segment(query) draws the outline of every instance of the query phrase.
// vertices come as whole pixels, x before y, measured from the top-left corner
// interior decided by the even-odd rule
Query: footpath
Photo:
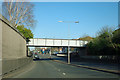
[[[115,63],[104,61],[90,60],[89,58],[88,60],[86,59],[80,58],[82,59],[72,59],[70,64],[67,65],[72,65],[73,66],[85,68],[94,70],[101,71],[105,72],[112,73],[120,75],[120,64],[119,63]],[[53,58],[54,61],[62,63],[67,64],[67,57],[62,58],[64,57],[60,57],[60,59],[58,58],[59,59],[55,58],[55,55]]]

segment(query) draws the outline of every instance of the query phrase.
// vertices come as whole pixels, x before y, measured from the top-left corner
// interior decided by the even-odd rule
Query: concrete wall
[[[88,59],[99,60],[112,60],[110,61],[115,60],[119,60],[120,62],[119,57],[120,56],[116,56],[112,55],[114,56],[110,55],[112,56],[108,55],[108,56],[101,55],[99,56],[80,56],[80,58]]]
[[[0,22],[0,80],[2,76],[1,77],[2,73],[2,22]]]
[[[81,47],[83,48],[78,48],[78,52],[79,56],[86,56],[87,52],[86,47]]]
[[[31,60],[31,59],[26,57],[26,41],[24,37],[14,28],[13,27],[5,18],[1,17],[0,18],[1,20],[0,21],[2,24],[2,74],[4,74],[16,69],[30,62]]]
[[[115,56],[113,55],[114,56],[110,55],[106,56],[108,55],[101,55],[97,56],[91,55],[87,55],[87,48],[85,47],[81,48],[79,48],[79,52],[78,53],[80,58],[92,60],[98,60],[109,61],[107,60],[115,62],[116,60],[116,62],[120,62],[119,56]]]

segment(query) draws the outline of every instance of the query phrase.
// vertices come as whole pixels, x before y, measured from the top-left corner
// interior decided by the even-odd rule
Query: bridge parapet
[[[30,39],[30,42],[26,45],[29,46],[64,46],[62,47],[66,46],[77,47],[85,47],[85,45],[89,42],[87,41],[78,40],[64,39],[45,39],[37,38],[33,38],[35,39]]]

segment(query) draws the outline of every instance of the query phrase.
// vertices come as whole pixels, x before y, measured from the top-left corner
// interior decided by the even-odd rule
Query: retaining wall
[[[3,74],[7,73],[13,70],[18,69],[18,68],[23,66],[31,62],[32,60],[32,58],[28,58],[26,55],[26,39],[12,26],[2,15],[0,18],[0,22],[2,25],[2,58],[0,58],[2,60],[2,64],[1,63],[0,65],[2,65],[2,75]]]
[[[111,56],[113,55],[109,56],[111,55],[106,56],[100,55],[102,56],[80,56],[80,59],[92,60],[97,61],[101,61],[106,62],[109,63],[107,62],[114,63],[120,63],[120,57],[118,56]]]
[[[0,20],[0,80],[2,77],[2,22]]]

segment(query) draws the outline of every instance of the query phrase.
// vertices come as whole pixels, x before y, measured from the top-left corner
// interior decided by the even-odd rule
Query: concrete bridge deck
[[[43,39],[39,38],[33,38],[35,39],[30,39],[30,42],[26,45],[29,46],[37,46],[50,47],[58,46],[62,47],[60,46],[64,47],[66,46],[75,47],[85,47],[85,45],[89,42],[87,41],[78,40],[66,39],[51,39],[41,38]]]

